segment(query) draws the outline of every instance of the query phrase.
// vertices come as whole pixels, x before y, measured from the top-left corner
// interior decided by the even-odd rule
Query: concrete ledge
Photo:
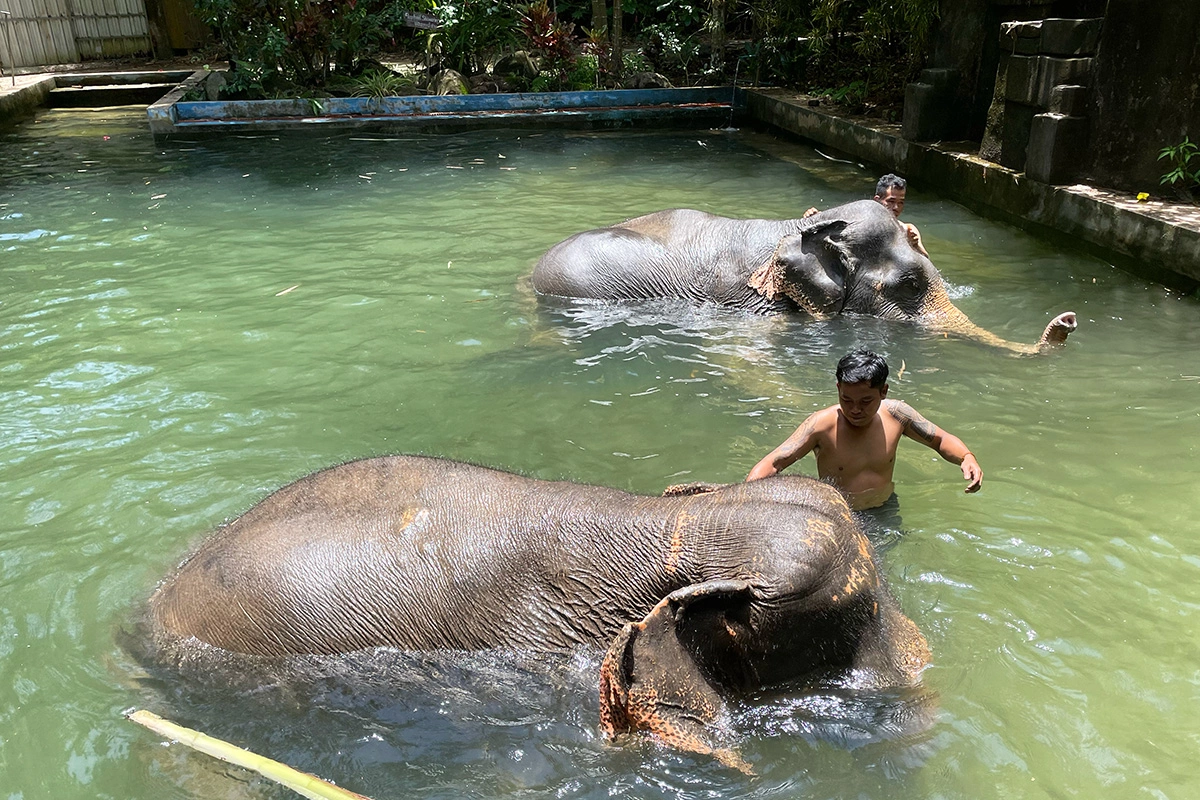
[[[674,121],[700,125],[729,124],[744,108],[744,91],[729,86],[676,89],[623,90],[368,98],[329,98],[314,100],[216,101],[181,102],[174,92],[148,109],[151,128],[156,137],[174,134],[227,133],[236,130],[268,131],[319,127],[382,130],[413,127],[429,131],[529,124],[544,127],[560,124],[583,126],[592,123],[619,125],[642,121],[656,125]]]
[[[1200,286],[1200,226],[1174,219],[1167,203],[1138,203],[1131,198],[1084,185],[1056,186],[1043,183],[967,152],[970,142],[957,149],[953,143],[916,144],[901,139],[898,126],[838,117],[807,106],[808,98],[783,90],[747,90],[747,113],[751,118],[901,174],[933,188],[981,214],[996,217],[1086,251],[1139,276],[1191,292]]]
[[[26,75],[0,78],[0,124],[14,123],[31,115],[39,108],[52,107],[89,107],[149,103],[190,75],[188,70],[144,70],[138,71],[58,73]]]
[[[31,115],[40,107],[44,107],[49,93],[56,87],[54,76],[38,76],[34,77],[18,76],[14,79],[7,77],[3,79],[6,91],[0,94],[0,125],[15,123]],[[10,80],[14,84],[9,86]]]

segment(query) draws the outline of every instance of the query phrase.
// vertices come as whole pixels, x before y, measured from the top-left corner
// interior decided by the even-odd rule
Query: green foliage
[[[1185,135],[1183,141],[1176,145],[1163,148],[1158,155],[1158,160],[1167,159],[1172,169],[1163,175],[1160,181],[1160,185],[1169,185],[1187,194],[1195,187],[1200,186],[1200,146],[1190,141],[1189,137]],[[1193,159],[1196,163],[1192,165]]]
[[[538,0],[521,8],[521,33],[527,49],[539,61],[539,74],[533,85],[542,87],[536,91],[561,90],[575,88],[573,74],[579,69],[571,38],[574,26],[559,20],[556,13],[550,9],[548,0]],[[594,82],[587,88],[594,88]]]
[[[625,52],[622,59],[623,73],[627,74],[653,71],[653,66],[643,53],[639,51],[633,52]]]
[[[599,88],[601,72],[599,55],[586,53],[580,55],[573,63],[567,74],[567,84],[571,90],[589,90]]]
[[[443,67],[452,68],[465,75],[473,75],[482,71],[489,57],[506,50],[512,49],[517,45],[520,18],[514,5],[500,0],[459,0],[458,2],[439,4],[435,9],[442,22],[443,29],[429,32],[425,50],[440,61]]]
[[[866,82],[862,80],[856,80],[846,85],[831,89],[814,89],[811,93],[817,96],[824,97],[835,103],[853,107],[862,105],[868,97],[868,87]]]
[[[365,97],[378,98],[416,94],[417,88],[413,80],[389,70],[382,70],[375,69],[365,71],[358,77],[351,79],[352,95],[356,97]]]
[[[254,97],[314,94],[319,88],[377,96],[402,89],[373,85],[387,77],[374,74],[355,85],[352,79],[384,48],[409,43],[425,49],[432,61],[470,76],[482,72],[499,53],[527,48],[543,70],[537,86],[548,90],[602,86],[609,80],[607,47],[602,34],[577,35],[581,22],[591,26],[591,0],[536,0],[522,4],[499,0],[194,0],[202,18],[213,25],[231,58],[228,93]],[[736,74],[739,81],[804,86],[816,75],[831,100],[859,106],[867,100],[897,100],[920,66],[937,13],[938,0],[616,0],[622,3],[626,40],[637,44],[632,64],[629,50],[624,54],[625,72],[658,71],[680,86],[702,79],[721,83]],[[442,22],[439,30],[416,33],[402,24],[405,11],[433,12]],[[736,62],[725,62],[724,41],[741,41],[743,50]]]
[[[704,17],[701,5],[683,0],[668,0],[657,7],[660,21],[643,26],[641,38],[641,55],[659,72],[665,75],[675,83],[690,83],[692,75],[697,72],[704,32],[703,27]]]
[[[761,0],[750,4],[748,15],[750,41],[746,49],[744,69],[740,71],[756,85],[763,83],[802,84],[805,79],[811,50],[809,37],[812,27],[810,9],[811,3],[799,3],[788,0]]]
[[[885,101],[895,102],[902,101],[904,86],[915,77],[924,60],[932,27],[938,16],[938,0],[814,0],[811,15],[811,46],[816,70],[825,77],[849,84],[856,80],[864,80],[870,88],[871,94]]]
[[[369,56],[390,39],[404,12],[419,0],[195,0],[196,9],[202,19],[213,27],[235,66],[230,75],[230,92],[269,95],[293,86],[321,87],[334,71],[352,75],[359,59]]]

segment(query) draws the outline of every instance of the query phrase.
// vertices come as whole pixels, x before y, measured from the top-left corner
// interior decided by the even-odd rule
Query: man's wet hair
[[[889,189],[894,188],[898,190],[906,190],[906,180],[892,173],[884,174],[878,181],[876,188],[876,196],[880,197],[884,197]]]
[[[836,370],[836,378],[838,383],[850,384],[864,382],[868,383],[870,388],[879,388],[887,382],[889,371],[888,365],[883,357],[864,348],[850,352],[838,362]]]

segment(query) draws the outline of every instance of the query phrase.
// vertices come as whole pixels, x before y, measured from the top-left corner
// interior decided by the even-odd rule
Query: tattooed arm
[[[746,480],[751,481],[777,474],[784,469],[810,452],[817,446],[821,415],[827,412],[817,412],[806,419],[787,440],[758,462],[748,475]]]
[[[964,479],[969,482],[965,492],[970,493],[978,491],[982,483],[982,471],[977,460],[962,440],[931,423],[912,407],[902,401],[886,400],[885,406],[892,417],[898,421],[905,435],[935,450],[944,459],[961,466]]]

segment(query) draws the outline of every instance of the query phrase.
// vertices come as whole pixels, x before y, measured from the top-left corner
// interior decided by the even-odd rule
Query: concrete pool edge
[[[1200,209],[1159,201],[1140,202],[1124,194],[1086,185],[1050,185],[978,157],[969,142],[913,143],[900,137],[900,126],[840,116],[809,106],[810,98],[787,90],[747,90],[747,115],[757,122],[872,163],[926,185],[982,215],[1000,219],[1083,250],[1133,274],[1191,293],[1200,285]]]
[[[619,127],[645,123],[661,126],[669,123],[702,125],[729,124],[741,118],[745,107],[745,91],[733,86],[672,89],[634,89],[466,95],[331,98],[242,101],[182,101],[182,97],[197,83],[189,78],[189,86],[182,85],[146,110],[156,142],[186,136],[309,129],[377,131],[416,129],[431,132],[487,127],[548,126],[590,126]]]

